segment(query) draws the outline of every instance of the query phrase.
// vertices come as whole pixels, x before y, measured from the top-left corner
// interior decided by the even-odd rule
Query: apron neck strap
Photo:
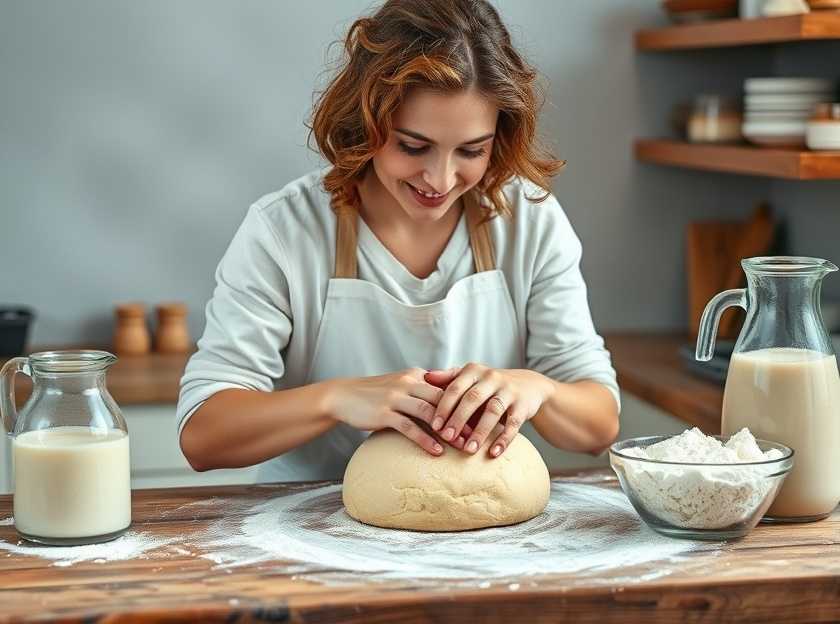
[[[489,220],[485,221],[481,209],[476,193],[471,191],[466,193],[463,198],[464,209],[466,214],[470,243],[473,255],[476,272],[490,271],[495,269],[494,250],[489,230]],[[357,210],[344,208],[337,215],[336,259],[334,278],[357,279],[357,247],[359,214]]]

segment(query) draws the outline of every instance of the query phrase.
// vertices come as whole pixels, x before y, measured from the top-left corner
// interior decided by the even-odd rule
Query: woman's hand
[[[499,457],[509,445],[523,424],[535,415],[554,390],[551,380],[536,372],[524,369],[493,369],[480,364],[470,363],[463,367],[440,371],[431,371],[424,376],[426,381],[445,390],[436,404],[437,408],[431,422],[432,430],[442,432],[441,436],[445,441],[469,438],[462,448],[469,453],[475,453],[482,446],[497,424],[502,424],[504,428],[490,445],[491,457]],[[464,430],[468,422],[475,423],[472,431]]]
[[[422,423],[430,425],[439,401],[444,394],[444,390],[423,380],[426,370],[418,368],[412,368],[384,375],[358,378],[344,378],[331,380],[327,399],[328,411],[333,418],[361,430],[374,431],[386,428],[392,428],[404,435],[432,455],[438,456],[443,453],[443,446]],[[468,426],[463,435],[451,437],[447,442],[453,447],[462,449],[466,441],[465,436],[472,432]]]

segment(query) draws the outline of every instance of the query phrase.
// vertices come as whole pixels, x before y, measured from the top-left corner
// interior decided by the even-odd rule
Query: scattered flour
[[[416,582],[447,579],[456,584],[475,584],[475,579],[510,579],[542,574],[590,574],[588,580],[640,564],[659,562],[653,577],[668,575],[679,555],[701,548],[700,543],[662,538],[643,524],[620,490],[584,483],[553,482],[548,508],[537,517],[523,524],[456,533],[426,533],[378,528],[359,523],[346,514],[342,504],[340,485],[330,485],[281,496],[258,504],[232,518],[221,520],[211,527],[210,535],[199,543],[204,556],[223,568],[279,561],[293,562],[292,572],[313,580],[340,583],[358,581],[360,572],[375,580],[411,579]],[[514,592],[520,585],[509,587]]]
[[[175,538],[158,538],[134,531],[130,531],[115,540],[106,543],[76,546],[48,546],[38,545],[22,540],[13,543],[0,540],[0,549],[17,554],[39,557],[52,560],[54,566],[67,567],[82,562],[91,561],[97,563],[103,563],[145,557],[144,553],[175,541]],[[12,522],[3,524],[13,525],[13,519],[9,518]]]
[[[723,529],[749,520],[775,483],[767,476],[777,471],[777,467],[763,465],[737,465],[779,459],[783,454],[775,448],[763,453],[746,427],[734,435],[724,444],[694,428],[681,434],[645,448],[634,447],[621,450],[622,455],[647,459],[697,465],[658,464],[623,460],[615,456],[615,462],[646,509],[661,520],[678,527],[698,529]],[[724,466],[705,466],[701,464],[727,464]]]

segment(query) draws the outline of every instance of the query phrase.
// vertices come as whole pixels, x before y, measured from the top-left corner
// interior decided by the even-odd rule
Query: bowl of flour
[[[712,540],[736,539],[745,535],[756,526],[773,501],[793,463],[793,450],[781,444],[757,439],[745,428],[728,438],[720,436],[707,436],[696,427],[678,435],[635,438],[615,443],[610,448],[610,462],[628,499],[644,521],[655,531],[671,537]]]

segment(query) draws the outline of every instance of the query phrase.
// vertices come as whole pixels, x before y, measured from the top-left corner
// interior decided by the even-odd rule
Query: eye
[[[428,150],[428,146],[411,146],[399,140],[398,144],[399,148],[404,152],[409,155],[420,155]]]
[[[459,150],[461,153],[461,155],[469,159],[478,158],[482,156],[486,153],[486,150],[483,148],[476,150],[470,150],[462,148]]]

